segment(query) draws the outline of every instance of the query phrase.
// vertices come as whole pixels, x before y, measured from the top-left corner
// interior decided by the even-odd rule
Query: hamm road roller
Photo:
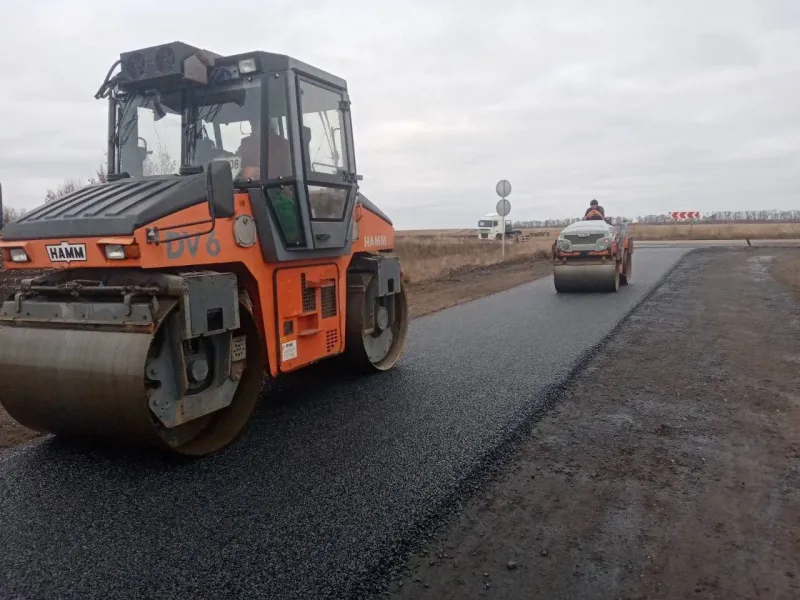
[[[108,182],[83,188],[38,208],[5,227],[0,245],[7,269],[47,269],[47,275],[26,279],[0,306],[0,402],[14,419],[31,429],[58,434],[97,437],[156,447],[188,456],[204,456],[229,444],[240,434],[257,404],[264,376],[274,378],[335,356],[346,366],[373,372],[391,370],[402,353],[408,325],[407,302],[391,219],[359,192],[348,92],[345,80],[284,55],[256,51],[227,57],[177,42],[123,53],[109,71],[95,98],[108,100]]]
[[[621,284],[626,285],[630,282],[632,275],[633,238],[630,234],[629,222],[625,221],[618,225],[613,225],[598,212],[592,210],[584,219],[571,224],[563,230],[553,244],[554,285],[557,293],[574,292],[617,292]]]

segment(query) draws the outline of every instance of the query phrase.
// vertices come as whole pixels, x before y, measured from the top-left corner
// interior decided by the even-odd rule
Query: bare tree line
[[[701,224],[724,224],[735,223],[739,224],[756,223],[790,223],[800,221],[800,210],[776,210],[719,211],[701,214],[701,218],[690,221]],[[581,219],[577,218],[571,218],[536,220],[520,220],[513,223],[513,228],[543,228],[558,227],[562,228]],[[630,218],[631,222],[643,224],[671,224],[677,222],[668,214],[656,214]],[[621,221],[624,217],[611,217],[616,224]]]

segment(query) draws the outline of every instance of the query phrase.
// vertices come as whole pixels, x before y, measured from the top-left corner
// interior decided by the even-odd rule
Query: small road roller
[[[225,56],[177,42],[122,53],[111,67],[95,97],[108,102],[107,182],[80,189],[31,211],[5,227],[0,245],[7,269],[46,269],[46,275],[25,279],[0,305],[0,402],[17,422],[38,431],[145,445],[188,456],[205,456],[228,445],[242,433],[261,395],[264,377],[275,378],[336,356],[344,367],[375,372],[392,369],[403,352],[408,322],[407,302],[392,220],[359,191],[348,90],[345,80],[287,56],[257,51]]]
[[[633,238],[630,233],[630,225],[628,221],[613,226],[608,219],[589,213],[585,219],[572,223],[561,232],[552,246],[555,288],[557,293],[576,292],[617,292],[620,285],[626,285],[631,282],[632,272]]]

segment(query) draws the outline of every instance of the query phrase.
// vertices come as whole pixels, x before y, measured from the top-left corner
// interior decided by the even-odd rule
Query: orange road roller
[[[55,434],[106,438],[120,442],[158,447],[182,455],[203,456],[225,447],[240,435],[261,396],[263,377],[276,378],[328,358],[339,357],[343,366],[377,372],[392,369],[403,351],[408,325],[407,302],[392,220],[359,191],[348,90],[345,80],[285,55],[257,51],[225,56],[177,42],[122,53],[112,66],[95,97],[108,102],[107,182],[87,186],[39,207],[4,227],[0,248],[7,269],[45,269],[46,275],[26,279],[0,306],[0,402],[14,419],[26,427]]]
[[[620,285],[626,285],[631,281],[632,273],[633,240],[627,220],[614,226],[597,212],[597,215],[589,214],[587,218],[571,224],[563,230],[553,244],[554,285],[557,293],[588,292],[618,292]]]

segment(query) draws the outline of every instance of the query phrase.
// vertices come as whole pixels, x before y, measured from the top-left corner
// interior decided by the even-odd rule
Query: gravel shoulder
[[[748,248],[697,252],[689,256],[647,303],[640,307],[570,387],[560,403],[536,425],[513,457],[409,563],[405,574],[391,583],[390,596],[397,599],[532,598],[610,598],[787,599],[800,597],[800,385],[800,250]]]
[[[444,277],[432,281],[408,285],[408,294],[411,319],[492,294],[500,292],[551,274],[552,266],[550,260],[532,260],[512,261],[489,266],[467,267],[454,270]],[[39,436],[39,433],[20,426],[0,406],[0,450],[27,442]],[[4,298],[16,289],[21,279],[33,275],[0,270],[0,298]]]

